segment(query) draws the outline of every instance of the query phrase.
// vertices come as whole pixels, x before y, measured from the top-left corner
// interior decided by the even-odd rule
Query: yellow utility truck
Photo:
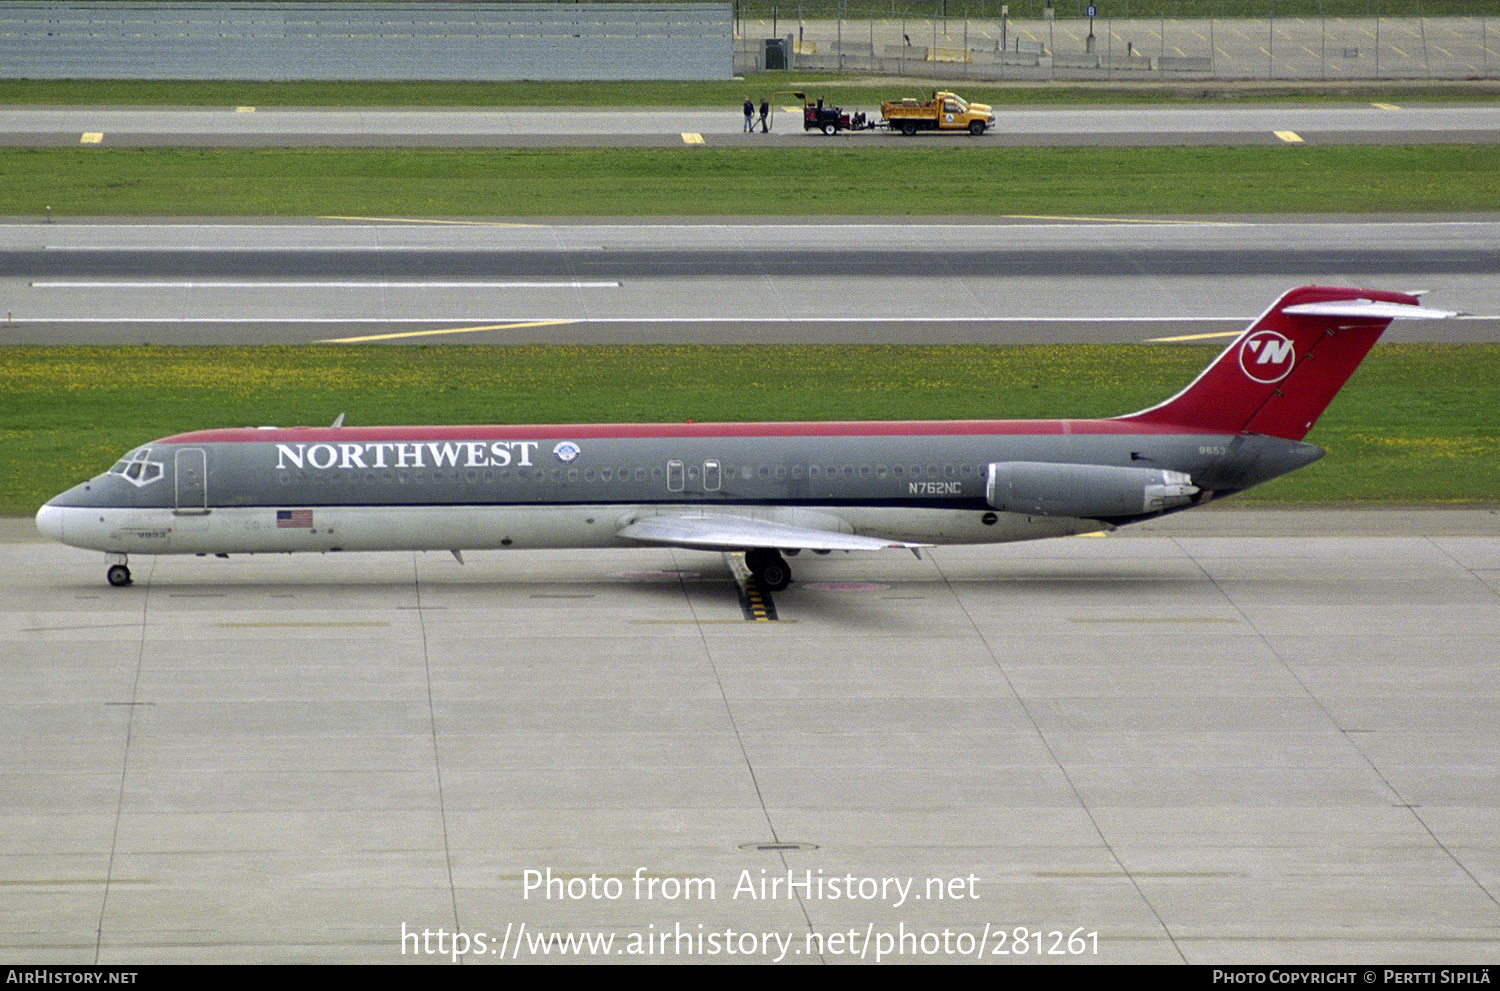
[[[994,124],[994,115],[989,105],[968,102],[951,92],[935,91],[930,101],[922,102],[914,98],[881,103],[882,119],[892,129],[911,136],[920,130],[966,130],[973,135],[979,135]]]

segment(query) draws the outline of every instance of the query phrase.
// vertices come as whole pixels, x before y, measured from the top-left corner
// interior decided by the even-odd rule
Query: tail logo
[[[1263,384],[1271,384],[1281,381],[1290,373],[1295,361],[1295,353],[1292,341],[1280,333],[1270,330],[1261,330],[1248,336],[1241,346],[1239,358],[1241,369],[1248,378]]]

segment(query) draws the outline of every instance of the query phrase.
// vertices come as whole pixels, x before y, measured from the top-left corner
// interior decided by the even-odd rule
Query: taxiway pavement
[[[135,559],[135,587],[105,586],[102,556],[38,542],[29,520],[0,522],[0,721],[4,802],[0,804],[0,955],[12,963],[105,964],[236,962],[764,961],[1081,960],[1114,963],[1486,963],[1500,954],[1500,861],[1493,840],[1500,809],[1500,686],[1493,659],[1500,632],[1500,516],[1492,509],[1286,511],[1209,508],[1103,538],[796,560],[798,581],[777,597],[779,622],[747,622],[720,556],[667,550],[471,554],[463,567],[446,554]]]
[[[830,141],[900,146],[934,141],[1006,146],[1076,146],[1344,144],[1490,144],[1500,127],[1500,107],[1483,103],[1456,105],[1355,103],[1337,106],[1050,107],[1038,110],[999,108],[995,128],[980,138],[932,133],[909,137],[883,130],[843,132],[832,138],[804,130],[800,106],[778,106],[772,116],[770,134],[745,133],[739,105],[719,108],[668,108],[454,109],[1,107],[0,146],[199,147],[680,147],[685,143],[725,147],[794,146]],[[878,121],[881,96],[873,92],[868,106],[859,107]],[[894,87],[904,94],[917,87],[905,84]]]

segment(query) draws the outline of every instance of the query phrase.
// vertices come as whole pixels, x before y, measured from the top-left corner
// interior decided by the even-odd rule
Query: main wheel
[[[791,578],[790,568],[778,554],[774,559],[767,562],[756,572],[757,583],[766,591],[780,591],[784,589],[790,584]]]
[[[765,591],[779,591],[787,587],[791,580],[791,570],[778,551],[771,549],[756,549],[746,553],[745,558],[746,565],[756,583]]]
[[[108,583],[114,587],[124,587],[132,584],[131,572],[127,566],[120,564],[109,566],[106,575]]]

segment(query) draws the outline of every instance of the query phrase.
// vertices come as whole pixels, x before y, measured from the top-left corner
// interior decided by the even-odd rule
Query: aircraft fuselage
[[[637,542],[618,534],[628,522],[660,512],[722,513],[916,543],[992,543],[1092,531],[1158,514],[1145,510],[1088,518],[1008,512],[989,502],[987,466],[1015,462],[1162,469],[1183,473],[1212,495],[1230,494],[1305,465],[1323,453],[1312,445],[1260,436],[1148,431],[1106,420],[879,423],[697,424],[525,427],[297,428],[202,431],[165,438],[133,452],[108,472],[51,499],[38,522],[66,543],[119,553],[209,553],[633,546]]]

